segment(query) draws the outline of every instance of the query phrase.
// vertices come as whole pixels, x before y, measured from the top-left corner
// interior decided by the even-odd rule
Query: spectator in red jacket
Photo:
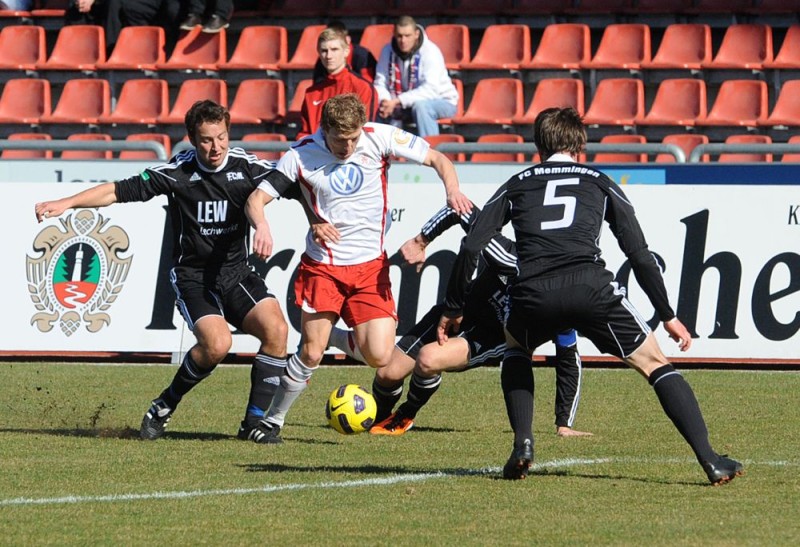
[[[325,78],[307,89],[301,109],[301,128],[297,136],[298,140],[315,132],[319,126],[324,103],[330,98],[344,93],[354,93],[359,97],[366,107],[368,121],[374,121],[377,109],[377,93],[371,83],[350,69],[346,62],[350,48],[345,34],[338,30],[331,28],[327,28],[319,35],[317,49],[319,58],[327,74]]]

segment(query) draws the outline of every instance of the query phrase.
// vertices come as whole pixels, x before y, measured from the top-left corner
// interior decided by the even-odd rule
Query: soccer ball
[[[340,433],[345,435],[361,433],[368,430],[374,423],[377,411],[377,406],[374,397],[364,388],[355,384],[347,384],[339,387],[331,392],[326,405],[326,416],[331,427]]]

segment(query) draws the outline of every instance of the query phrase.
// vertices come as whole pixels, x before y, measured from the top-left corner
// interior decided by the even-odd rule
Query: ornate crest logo
[[[71,336],[84,322],[88,331],[94,333],[110,323],[111,317],[107,312],[122,290],[132,261],[132,256],[124,258],[119,255],[129,249],[129,235],[119,226],[107,226],[109,220],[87,208],[59,220],[60,226],[47,226],[34,239],[33,250],[42,255],[38,257],[26,256],[28,287],[31,299],[37,311],[30,320],[41,332],[49,332],[57,321],[64,335]]]

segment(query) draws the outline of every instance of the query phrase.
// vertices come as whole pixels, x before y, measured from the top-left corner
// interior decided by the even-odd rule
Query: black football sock
[[[501,371],[501,384],[510,424],[514,433],[514,447],[521,447],[527,439],[533,442],[532,424],[534,409],[534,380],[531,357],[530,353],[520,348],[509,348],[505,353]]]
[[[441,375],[437,374],[433,377],[429,378],[425,378],[413,373],[410,381],[407,399],[399,408],[398,412],[404,416],[412,419],[415,418],[420,409],[429,401],[432,396],[439,388],[441,384]]]
[[[276,391],[280,384],[280,380],[286,369],[287,357],[279,357],[260,352],[256,356],[252,365],[250,377],[251,381],[250,391],[245,418],[245,422],[248,427],[255,427],[264,416],[265,412],[269,409]]]
[[[653,371],[649,378],[649,382],[653,387],[665,412],[691,447],[700,463],[707,462],[714,462],[717,457],[708,440],[708,432],[698,403],[692,389],[680,373],[670,365],[665,365]]]
[[[561,345],[561,334],[556,339],[556,362],[555,366],[556,378],[556,392],[554,408],[555,414],[555,426],[560,427],[572,427],[580,396],[581,361],[577,349],[577,345]]]
[[[377,410],[375,423],[385,420],[392,412],[395,406],[401,397],[403,392],[403,383],[402,381],[391,386],[384,386],[379,383],[376,375],[373,381],[372,388],[372,393],[377,405]]]
[[[199,383],[210,375],[216,367],[215,365],[207,369],[200,369],[192,358],[190,352],[187,352],[180,367],[174,377],[169,387],[163,391],[160,397],[170,408],[174,410],[185,394],[195,387]]]

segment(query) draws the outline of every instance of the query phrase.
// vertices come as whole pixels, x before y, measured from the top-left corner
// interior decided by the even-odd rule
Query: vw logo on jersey
[[[358,165],[350,163],[340,165],[331,172],[330,177],[330,183],[334,192],[341,195],[350,195],[355,193],[362,187],[364,176],[362,170]]]

